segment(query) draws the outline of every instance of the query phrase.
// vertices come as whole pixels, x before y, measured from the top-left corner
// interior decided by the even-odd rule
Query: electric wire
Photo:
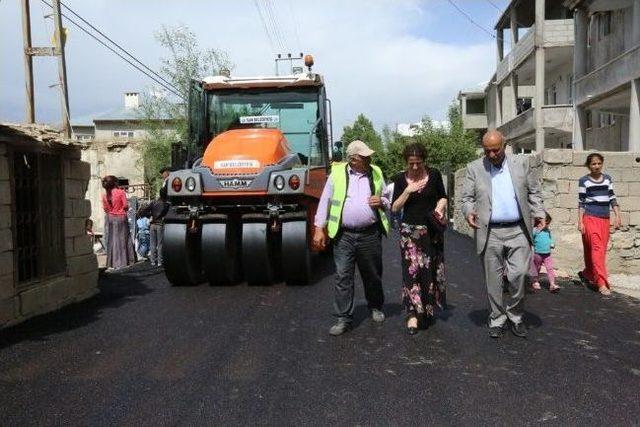
[[[291,16],[294,23],[294,33],[296,40],[298,51],[302,52],[302,45],[300,41],[299,32],[299,28],[296,14],[293,8],[291,0],[288,0],[288,4]]]
[[[270,24],[272,31],[277,42],[280,50],[283,51],[285,50],[283,39],[278,27],[277,18],[276,18],[270,3],[268,0],[264,0],[264,8]]]
[[[452,1],[454,0],[447,0],[451,5],[469,21],[474,25],[486,33],[491,37],[495,39],[496,37],[492,32],[488,30],[483,26],[474,20],[467,12],[460,8],[457,4]]]
[[[151,79],[169,92],[184,100],[184,96],[179,93],[179,91],[172,86],[168,85],[153,75],[143,69],[125,57],[120,53],[100,39],[74,20],[63,13],[60,14],[79,29],[91,37],[99,43],[133,67]],[[43,3],[52,8],[54,7],[45,0],[41,0]]]
[[[273,21],[275,30],[280,42],[281,49],[284,51],[287,45],[286,40],[282,31],[282,26],[277,12],[277,8],[275,4],[270,0],[265,0],[266,7],[269,11]]]
[[[131,54],[125,49],[120,45],[105,34],[65,4],[61,0],[60,4],[66,9],[88,26],[107,40],[115,46],[129,57],[135,61],[141,66],[154,75],[170,86],[177,90],[177,89],[172,83],[168,81],[158,73],[152,69],[147,66]]]
[[[262,11],[258,3],[258,0],[253,0],[254,2],[255,7],[259,15],[261,21],[263,25],[264,30],[267,37],[273,54],[275,54],[277,49],[276,48],[273,39],[271,35],[265,19],[263,15]]]
[[[501,12],[502,12],[502,9],[498,6],[491,0],[485,0],[497,10]]]

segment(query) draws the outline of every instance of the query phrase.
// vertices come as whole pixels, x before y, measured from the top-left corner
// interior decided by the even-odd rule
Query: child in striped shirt
[[[579,179],[579,209],[578,228],[582,234],[585,264],[584,270],[578,273],[581,280],[596,288],[604,296],[611,294],[606,265],[606,249],[609,241],[610,209],[614,211],[614,227],[619,228],[621,223],[619,206],[613,188],[612,180],[610,176],[602,172],[604,159],[600,153],[592,153],[587,156],[585,164],[589,169],[590,173]]]

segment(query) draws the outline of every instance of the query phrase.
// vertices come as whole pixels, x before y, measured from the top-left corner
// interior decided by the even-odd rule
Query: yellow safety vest
[[[343,208],[347,193],[348,181],[347,169],[348,163],[333,163],[330,176],[333,186],[333,194],[330,200],[329,216],[327,224],[328,234],[330,238],[334,238],[337,234],[340,228]],[[381,169],[375,165],[371,165],[373,181],[373,194],[380,196],[384,185],[383,175]],[[383,208],[378,208],[375,212],[379,222],[381,222],[385,234],[387,234],[389,229],[389,223]]]

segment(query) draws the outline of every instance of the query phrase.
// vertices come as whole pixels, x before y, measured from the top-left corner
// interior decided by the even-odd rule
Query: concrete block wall
[[[78,148],[63,150],[64,172],[64,194],[65,198],[64,213],[65,258],[66,266],[65,274],[47,279],[23,289],[16,286],[14,276],[11,202],[6,147],[0,143],[0,171],[8,172],[0,172],[0,327],[4,327],[59,308],[65,305],[86,299],[97,293],[98,265],[92,247],[92,243],[85,233],[85,221],[91,214],[91,206],[85,195],[90,176],[89,164],[80,160],[80,152]]]
[[[546,149],[543,155],[542,187],[545,205],[553,219],[552,228],[556,241],[556,248],[553,254],[557,269],[564,273],[574,275],[583,267],[583,257],[581,236],[576,226],[578,215],[578,179],[589,172],[584,164],[590,152]],[[619,202],[621,211],[622,226],[618,231],[612,228],[607,259],[610,274],[621,274],[636,275],[640,274],[640,153],[618,152],[601,152],[604,157],[604,171],[612,177],[614,189]]]
[[[9,174],[9,164],[7,156],[7,147],[2,143],[0,143],[0,325],[8,322],[15,317],[14,280],[13,276],[14,272],[13,257],[13,241],[11,228],[12,224],[11,205],[11,186]]]
[[[578,208],[578,179],[588,173],[584,163],[589,152],[560,149],[546,149],[540,159],[540,168],[537,172],[541,180],[542,193],[545,206],[553,219],[551,228],[556,244],[553,254],[555,267],[561,276],[575,276],[584,266],[581,235],[577,228]],[[607,262],[609,274],[640,275],[640,153],[618,152],[601,152],[604,157],[605,172],[612,177],[615,192],[621,208],[622,227],[618,230],[611,229],[611,236],[608,249]],[[460,198],[464,173],[464,168],[455,173],[454,229],[473,238],[473,231],[468,226],[460,210]]]
[[[564,46],[571,46],[574,42],[574,24],[572,19],[566,19],[562,20],[545,20],[544,37],[544,43],[545,47]]]

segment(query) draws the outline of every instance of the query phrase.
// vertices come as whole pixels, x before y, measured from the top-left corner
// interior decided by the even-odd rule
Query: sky
[[[362,112],[372,120],[376,128],[417,121],[426,115],[438,121],[445,119],[448,105],[461,89],[473,87],[490,79],[496,64],[496,44],[490,33],[508,0],[248,0],[222,1],[218,0],[64,0],[65,4],[155,70],[159,69],[161,58],[168,55],[154,38],[154,33],[164,25],[172,26],[185,25],[195,33],[201,48],[212,47],[226,51],[235,66],[233,74],[237,76],[273,75],[275,53],[311,53],[315,59],[314,71],[324,75],[328,94],[333,106],[334,130],[336,136]],[[66,53],[71,118],[97,114],[123,105],[124,91],[142,92],[153,87],[153,82],[63,19],[68,30]],[[0,121],[25,121],[24,71],[20,0],[0,0]],[[56,85],[58,64],[53,57],[36,57],[34,61],[36,116],[38,122],[60,124],[60,91]],[[31,0],[33,46],[49,46],[54,22],[44,17],[51,10],[39,0]],[[280,24],[282,46],[270,40],[258,10],[262,10],[265,21],[270,16]],[[471,23],[451,2],[464,11],[486,31]]]

